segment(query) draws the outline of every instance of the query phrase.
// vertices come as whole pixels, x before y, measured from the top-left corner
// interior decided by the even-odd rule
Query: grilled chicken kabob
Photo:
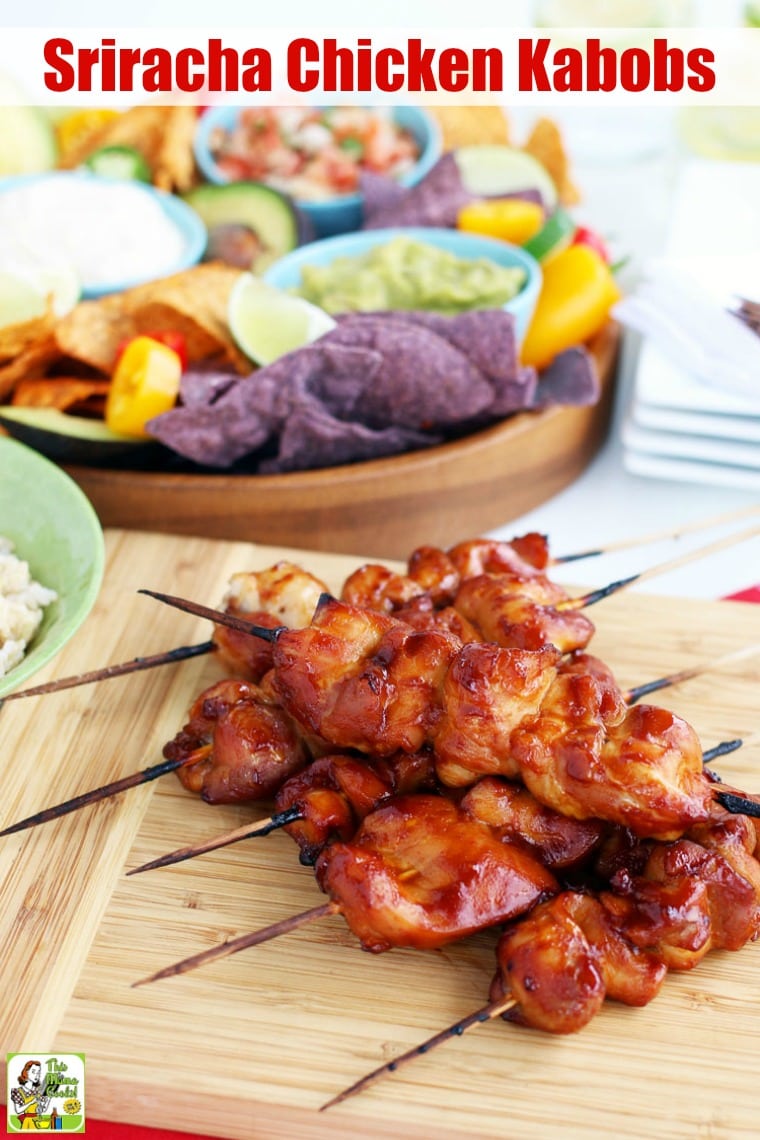
[[[599,1012],[606,998],[632,1006],[645,1006],[658,994],[668,970],[693,970],[710,950],[738,950],[760,933],[760,835],[750,819],[736,815],[696,827],[676,842],[634,841],[629,833],[617,831],[610,836],[598,859],[597,870],[605,885],[595,890],[565,890],[536,906],[527,916],[508,925],[496,946],[497,970],[491,984],[488,1004],[352,1084],[322,1107],[328,1108],[358,1093],[379,1079],[479,1024],[497,1018],[554,1034],[569,1034],[582,1029]]]
[[[609,671],[593,658],[573,662],[560,674],[560,652],[547,645],[538,650],[514,650],[483,643],[462,643],[440,629],[416,630],[384,614],[365,611],[328,597],[321,602],[310,626],[301,630],[282,630],[274,638],[273,684],[285,710],[305,730],[333,746],[383,758],[398,753],[432,749],[437,778],[446,789],[477,783],[486,774],[526,776],[525,783],[537,801],[560,814],[630,828],[637,835],[672,839],[690,827],[726,814],[705,771],[701,748],[693,730],[673,714],[647,705],[629,710]],[[376,838],[374,822],[395,808],[391,804],[366,816],[353,841],[334,843],[322,851],[316,863],[318,882],[331,897],[329,904],[161,971],[160,978],[267,939],[310,919],[340,911],[368,949],[407,944],[371,934],[377,930],[373,911],[350,894],[372,874],[377,859],[385,865],[396,850],[404,878],[410,874],[416,889],[423,874],[428,875],[435,857],[410,856],[400,835],[367,856]],[[523,730],[535,750],[522,765],[516,763],[511,737]],[[384,900],[399,895],[386,882],[378,896]],[[744,799],[734,809],[760,810],[753,802]],[[426,831],[423,847],[435,850],[435,843]],[[373,920],[363,927],[361,917],[368,908]]]
[[[592,635],[593,625],[579,607],[608,595],[619,583],[579,598],[569,598],[509,544],[479,540],[459,545],[447,553],[428,548],[415,552],[410,561],[410,575],[406,578],[379,567],[366,567],[348,580],[345,591],[385,610],[395,607],[406,628],[410,621],[423,632],[430,626],[453,644],[485,636],[505,644],[560,645],[564,652],[583,647]],[[257,679],[273,663],[273,644],[286,621],[304,625],[324,584],[298,567],[281,563],[265,572],[235,576],[227,600],[228,618],[244,613],[256,619],[255,628],[242,621],[229,621],[214,635],[229,667]],[[209,769],[207,742],[191,755],[175,756],[23,820],[2,831],[1,835],[25,829],[178,769],[200,766],[190,778],[191,785],[198,771]],[[245,707],[232,717],[254,722],[249,727],[257,739],[272,728],[287,735],[287,726],[269,698],[248,701],[252,692],[239,687],[233,694],[234,703],[245,700]],[[266,796],[305,759],[299,751],[294,766],[284,769],[278,763],[267,779],[257,770],[250,792]],[[523,543],[540,562],[542,545],[533,538]],[[216,693],[214,703],[227,705],[229,697]],[[218,622],[218,612],[194,608]],[[489,627],[484,635],[474,625],[475,620]],[[220,798],[217,793],[209,791],[209,798]],[[447,605],[453,594],[455,606]],[[464,615],[455,608],[461,603]]]

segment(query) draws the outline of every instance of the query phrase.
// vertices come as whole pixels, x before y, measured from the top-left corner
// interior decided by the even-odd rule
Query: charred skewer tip
[[[470,1029],[493,1019],[505,1013],[517,1004],[517,999],[511,996],[488,1005],[461,1019],[398,1057],[367,1074],[322,1105],[318,1111],[325,1111],[331,1107],[359,1093],[384,1075],[395,1073],[406,1064],[438,1047],[453,1037],[460,1037]]]
[[[224,625],[239,632],[251,635],[270,642],[275,642],[288,627],[283,625],[272,628],[261,626],[236,616],[175,596],[143,588],[137,592],[146,595],[175,608],[199,617],[205,618],[215,623]]]
[[[181,848],[127,871],[127,877],[151,870],[179,863],[212,851],[220,847],[230,845],[248,838],[262,837],[304,818],[302,809],[294,805],[268,818],[245,825],[233,832],[218,836],[208,842]]]

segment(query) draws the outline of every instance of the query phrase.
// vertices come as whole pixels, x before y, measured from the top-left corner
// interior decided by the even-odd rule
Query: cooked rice
[[[13,554],[14,547],[10,539],[0,536],[0,678],[21,661],[42,620],[44,607],[57,599],[57,593],[32,579],[28,564]]]

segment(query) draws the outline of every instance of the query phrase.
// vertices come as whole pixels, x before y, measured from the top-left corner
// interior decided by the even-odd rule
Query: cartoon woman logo
[[[45,1092],[41,1061],[30,1059],[24,1065],[19,1076],[19,1085],[11,1090],[11,1098],[16,1110],[22,1130],[50,1129],[50,1120],[41,1118],[47,1111],[51,1099]]]

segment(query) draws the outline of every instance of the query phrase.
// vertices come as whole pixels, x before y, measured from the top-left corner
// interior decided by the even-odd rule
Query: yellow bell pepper
[[[119,116],[120,112],[106,108],[83,108],[69,113],[57,123],[56,132],[61,162],[69,161],[72,156],[81,159],[81,148],[100,135],[100,132]]]
[[[464,231],[492,237],[520,246],[540,231],[544,222],[544,212],[540,205],[534,202],[515,198],[507,198],[473,202],[460,209],[457,218],[457,228]]]
[[[522,362],[540,369],[549,364],[555,356],[566,349],[585,342],[601,329],[608,319],[610,310],[620,295],[610,268],[596,250],[586,245],[577,244],[562,251],[543,265],[543,282],[541,292],[521,350]]]
[[[128,342],[120,356],[112,376],[106,400],[105,417],[106,425],[115,432],[140,438],[149,438],[145,425],[151,418],[171,409],[176,402],[182,373],[182,362],[178,353],[164,344],[147,336],[138,336]]]

